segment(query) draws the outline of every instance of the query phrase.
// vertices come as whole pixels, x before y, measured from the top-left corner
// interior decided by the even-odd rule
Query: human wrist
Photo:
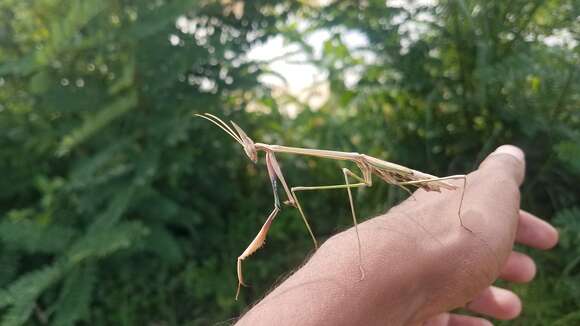
[[[428,278],[424,277],[426,269],[432,267],[426,266],[422,256],[424,241],[415,237],[415,233],[409,231],[412,226],[401,216],[389,216],[378,216],[359,225],[359,234],[361,239],[362,255],[362,266],[365,278],[361,280],[360,265],[355,229],[351,228],[328,239],[305,267],[306,272],[326,269],[329,276],[337,279],[343,288],[347,290],[351,301],[358,301],[360,314],[368,316],[378,321],[388,321],[391,325],[408,324],[422,307],[429,296],[425,282]],[[372,325],[373,320],[367,320],[365,324]]]
[[[464,305],[470,296],[470,292],[475,292],[494,278],[495,264],[489,264],[488,272],[478,274],[477,270],[483,271],[477,263],[478,258],[485,257],[489,260],[489,250],[478,241],[465,241],[475,237],[459,225],[453,225],[442,216],[417,209],[412,209],[403,211],[395,209],[386,214],[373,218],[359,225],[359,232],[363,249],[363,266],[366,278],[357,284],[361,291],[367,291],[370,295],[366,304],[375,304],[383,308],[383,321],[387,320],[392,325],[412,325],[439,312],[453,309]],[[358,260],[354,227],[329,239],[324,245],[333,248],[328,254],[337,258],[342,251],[348,258],[345,263],[350,265],[350,273],[357,275]],[[466,286],[468,280],[472,286]]]

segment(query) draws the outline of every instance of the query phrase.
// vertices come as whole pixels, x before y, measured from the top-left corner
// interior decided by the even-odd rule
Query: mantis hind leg
[[[474,233],[471,229],[464,224],[461,214],[462,207],[466,188],[467,183],[467,179],[466,175],[454,175],[445,177],[428,179],[422,180],[416,180],[398,183],[398,185],[419,185],[437,181],[452,180],[462,179],[463,183],[458,211],[458,216],[461,226],[469,232]]]
[[[307,218],[295,192],[302,191],[324,190],[341,189],[347,189],[352,216],[357,240],[359,259],[359,266],[361,273],[361,281],[364,277],[364,271],[362,267],[362,254],[361,243],[358,228],[358,223],[354,207],[351,188],[365,187],[371,185],[370,182],[367,182],[362,178],[358,176],[348,169],[342,169],[345,180],[345,184],[322,186],[296,187],[292,187],[291,190],[294,200],[302,218],[305,223],[314,243],[316,249],[318,245]],[[348,176],[350,176],[360,182],[352,184],[350,184]]]
[[[347,189],[353,221],[356,235],[357,239],[357,243],[359,258],[359,267],[361,274],[360,280],[364,280],[365,274],[362,264],[362,250],[360,237],[358,229],[358,224],[355,211],[352,195],[352,193],[348,177],[349,175],[355,178],[360,180],[360,177],[356,176],[353,172],[345,168],[342,169],[344,176],[346,185],[348,186]],[[365,186],[367,185],[365,182]]]

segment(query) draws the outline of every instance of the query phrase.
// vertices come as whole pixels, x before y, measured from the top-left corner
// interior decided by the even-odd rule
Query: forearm
[[[419,260],[414,258],[425,254],[424,241],[415,237],[416,232],[407,232],[411,226],[409,220],[402,223],[399,216],[391,216],[372,219],[360,225],[359,229],[361,238],[364,277],[362,281],[356,235],[353,228],[333,237],[326,242],[322,246],[304,266],[271,293],[240,320],[238,325],[372,325],[377,322],[389,321],[390,326],[407,324],[427,298],[422,292],[426,287],[421,281],[427,279],[420,274],[427,269],[420,265],[431,261]]]

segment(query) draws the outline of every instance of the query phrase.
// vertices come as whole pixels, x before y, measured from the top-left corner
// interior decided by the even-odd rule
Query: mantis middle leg
[[[358,230],[358,224],[352,194],[351,188],[365,187],[373,185],[370,181],[367,181],[346,168],[342,169],[345,180],[345,184],[321,186],[309,186],[305,187],[301,186],[297,187],[292,187],[291,190],[296,206],[298,209],[302,218],[306,225],[313,240],[316,249],[318,248],[318,244],[309,224],[306,216],[295,192],[302,191],[324,190],[341,189],[347,189],[352,216],[357,240],[359,259],[359,268],[361,272],[361,281],[364,277],[364,270],[362,266],[362,253],[360,237]],[[351,184],[349,181],[349,175],[360,182]]]

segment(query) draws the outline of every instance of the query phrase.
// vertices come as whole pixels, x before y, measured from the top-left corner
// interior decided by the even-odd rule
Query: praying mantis
[[[193,114],[209,121],[224,131],[242,146],[246,154],[252,162],[257,163],[259,151],[265,152],[265,159],[274,199],[274,207],[256,236],[237,259],[237,272],[238,284],[235,298],[237,300],[240,292],[241,286],[245,286],[242,270],[242,261],[249,257],[264,245],[267,234],[273,221],[282,208],[278,192],[278,180],[281,184],[288,199],[283,203],[297,208],[314,244],[315,249],[319,248],[318,243],[302,207],[298,199],[297,192],[306,191],[340,189],[347,189],[351,213],[357,240],[359,263],[362,281],[364,277],[364,271],[362,261],[362,252],[357,220],[351,188],[372,187],[372,176],[375,175],[387,183],[398,186],[411,193],[407,186],[415,186],[427,191],[456,190],[460,187],[445,181],[459,178],[463,180],[463,186],[458,211],[458,215],[461,226],[468,231],[473,232],[462,222],[461,211],[466,183],[466,175],[455,175],[444,177],[438,177],[370,156],[353,152],[345,152],[329,150],[312,149],[256,143],[236,124],[232,120],[230,126],[213,114]],[[345,183],[336,185],[306,186],[289,187],[285,179],[275,155],[277,153],[283,153],[354,162],[362,175],[358,175],[347,168],[341,168]],[[352,183],[349,177],[354,180]]]

